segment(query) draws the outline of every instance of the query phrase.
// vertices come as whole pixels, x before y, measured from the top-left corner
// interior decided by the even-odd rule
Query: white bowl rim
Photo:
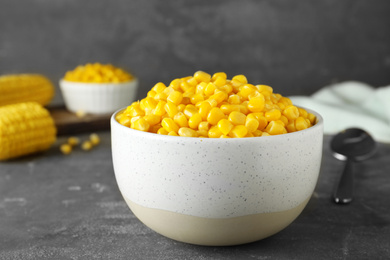
[[[62,78],[59,81],[60,85],[63,83],[67,84],[71,84],[83,86],[97,86],[112,85],[114,86],[131,84],[139,82],[137,77],[133,77],[131,80],[123,82],[85,82],[69,81]]]
[[[128,127],[121,124],[115,119],[116,115],[128,107],[126,107],[119,109],[112,114],[110,121],[111,127],[115,124],[120,127],[126,128],[129,133],[130,134],[145,138],[155,138],[162,141],[171,142],[176,142],[179,140],[182,142],[190,142],[199,141],[208,143],[217,142],[234,142],[253,142],[255,139],[257,142],[262,141],[270,142],[270,138],[277,139],[289,138],[297,135],[301,135],[309,131],[313,131],[319,128],[323,128],[323,117],[319,113],[301,106],[297,106],[297,107],[305,109],[306,111],[315,115],[316,117],[316,124],[306,129],[290,133],[282,134],[278,135],[274,135],[259,137],[230,138],[213,138],[191,137],[173,136],[156,134],[156,133],[145,132]]]

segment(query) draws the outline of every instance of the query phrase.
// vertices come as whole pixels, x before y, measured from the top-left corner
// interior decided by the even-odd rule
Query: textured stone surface
[[[265,1],[252,0],[236,1],[209,1],[107,0],[53,0],[49,1],[9,0],[0,0],[0,73],[37,72],[48,75],[56,84],[66,71],[86,62],[109,62],[129,69],[140,78],[141,88],[137,96],[142,98],[157,81],[168,83],[174,78],[189,75],[200,69],[213,73],[219,71],[227,72],[230,77],[240,73],[246,75],[251,82],[269,84],[278,92],[286,95],[309,94],[331,82],[345,80],[359,80],[375,86],[390,84],[390,42],[389,25],[390,1],[378,0],[373,4],[370,0],[322,1],[303,0],[298,2],[285,0]],[[54,103],[62,103],[61,95],[58,90]]]
[[[67,157],[59,153],[58,145],[65,140],[60,139],[52,149],[45,153],[0,163],[0,259],[171,259],[350,259],[386,259],[390,254],[390,209],[388,205],[388,199],[390,195],[390,167],[389,162],[390,144],[379,144],[377,155],[368,160],[357,164],[356,171],[355,199],[350,205],[342,206],[335,204],[329,199],[344,163],[333,158],[329,149],[329,137],[325,137],[322,167],[319,180],[313,196],[308,205],[298,219],[280,233],[261,241],[241,246],[227,247],[207,247],[195,246],[174,241],[157,234],[138,221],[128,208],[119,192],[115,179],[112,164],[109,131],[100,133],[102,140],[101,144],[88,153],[77,149]],[[87,135],[79,135],[83,139]]]

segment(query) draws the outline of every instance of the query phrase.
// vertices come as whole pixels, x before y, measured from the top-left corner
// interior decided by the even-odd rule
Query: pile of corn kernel
[[[114,66],[110,64],[90,63],[85,65],[81,65],[77,66],[74,70],[66,72],[64,79],[68,81],[76,82],[99,83],[114,83],[127,82],[133,80],[133,75],[120,68]]]
[[[227,79],[227,75],[223,72],[219,72],[212,75],[202,71],[198,71],[191,76],[175,79],[167,86],[159,82],[148,92],[147,97],[139,101],[134,102],[123,111],[117,115],[116,119],[120,124],[137,130],[165,135],[192,137],[217,138],[231,138],[254,137],[284,134],[307,129],[316,123],[315,115],[293,105],[290,99],[274,92],[270,86],[249,84],[245,75],[236,75],[231,79]]]

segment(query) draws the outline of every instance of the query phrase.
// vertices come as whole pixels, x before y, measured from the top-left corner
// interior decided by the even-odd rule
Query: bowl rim
[[[126,85],[138,83],[138,79],[137,77],[133,77],[131,80],[123,82],[85,82],[69,81],[62,78],[59,81],[60,86],[62,87],[66,85],[70,85],[87,86],[111,86]]]
[[[311,109],[306,108],[301,106],[296,107],[302,108],[316,116],[316,124],[306,129],[290,133],[277,135],[264,136],[260,138],[258,137],[231,138],[212,138],[190,137],[174,136],[164,135],[136,130],[125,126],[121,124],[115,119],[116,115],[126,109],[128,107],[121,108],[113,113],[110,119],[110,123],[111,131],[114,126],[120,128],[124,131],[128,131],[132,135],[152,139],[157,139],[163,141],[170,142],[175,141],[176,143],[179,139],[182,142],[190,142],[197,141],[209,143],[214,142],[253,142],[254,140],[259,141],[270,141],[270,138],[273,138],[273,140],[287,138],[304,134],[306,132],[317,130],[319,128],[323,128],[324,121],[322,116],[317,112]]]

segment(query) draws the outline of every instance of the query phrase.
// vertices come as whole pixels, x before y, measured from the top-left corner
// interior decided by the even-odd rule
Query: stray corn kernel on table
[[[343,206],[332,203],[330,196],[344,163],[333,158],[329,148],[330,135],[324,138],[324,150],[321,173],[316,189],[308,205],[300,216],[288,228],[273,236],[251,244],[229,247],[203,247],[177,242],[164,237],[150,230],[138,220],[128,208],[119,191],[115,180],[111,157],[110,131],[97,132],[101,141],[88,152],[78,146],[68,155],[63,155],[58,147],[67,141],[68,136],[60,137],[52,147],[46,152],[0,163],[0,259],[248,259],[385,259],[389,257],[390,210],[388,206],[390,175],[390,166],[388,162],[390,151],[390,144],[379,144],[377,155],[366,161],[360,162],[356,168],[355,200],[349,205]],[[75,135],[81,143],[90,138],[90,133]]]

